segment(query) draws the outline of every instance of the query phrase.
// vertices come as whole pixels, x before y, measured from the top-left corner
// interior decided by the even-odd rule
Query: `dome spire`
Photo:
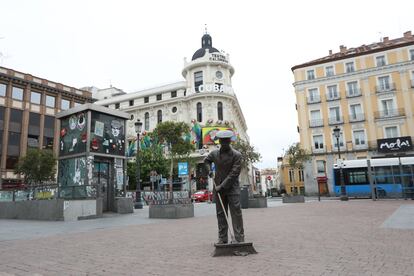
[[[209,53],[218,52],[219,52],[217,49],[212,46],[212,38],[208,33],[207,28],[207,24],[205,24],[205,32],[203,36],[202,37],[202,41],[201,48],[195,52],[192,58],[192,60],[203,57],[205,55],[206,51],[207,48],[209,52]]]

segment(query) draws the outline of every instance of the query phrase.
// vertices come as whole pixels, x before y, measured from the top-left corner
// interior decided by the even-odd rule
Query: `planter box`
[[[120,198],[115,198],[115,211],[120,214],[134,213],[133,212],[134,210],[134,206],[133,199],[131,198],[118,197]]]
[[[194,217],[194,206],[191,202],[191,204],[165,204],[155,205],[151,204],[149,207],[149,218],[157,218],[176,219],[183,218]]]
[[[267,198],[265,197],[255,197],[253,198],[249,198],[248,203],[248,208],[267,208]]]
[[[303,195],[296,195],[292,196],[284,196],[282,200],[283,203],[304,203],[305,201],[305,199]]]
[[[80,219],[91,218],[97,217],[96,200],[74,200],[53,199],[49,200],[33,200],[9,202],[0,202],[0,218],[7,219],[43,220],[57,220],[72,221]]]

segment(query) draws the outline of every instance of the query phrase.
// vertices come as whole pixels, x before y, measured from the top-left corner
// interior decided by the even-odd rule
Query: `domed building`
[[[92,89],[93,97],[99,100],[95,103],[111,108],[118,109],[131,114],[131,119],[128,124],[127,135],[128,142],[133,146],[136,139],[134,124],[139,118],[143,123],[143,131],[150,132],[162,121],[180,121],[190,124],[192,128],[192,138],[196,146],[196,150],[192,155],[198,163],[195,170],[191,173],[197,181],[197,189],[205,188],[206,182],[206,174],[201,163],[209,151],[217,147],[214,141],[214,136],[217,131],[224,128],[231,129],[236,133],[238,138],[249,141],[246,122],[232,85],[231,79],[234,73],[234,69],[230,62],[229,55],[221,52],[213,47],[211,36],[207,33],[202,36],[201,47],[193,55],[191,61],[184,60],[184,66],[182,71],[183,81],[135,92],[127,93],[113,87],[105,89]],[[248,176],[250,172],[244,171],[241,180],[243,184],[250,184],[252,177]],[[130,156],[134,156],[133,151]]]

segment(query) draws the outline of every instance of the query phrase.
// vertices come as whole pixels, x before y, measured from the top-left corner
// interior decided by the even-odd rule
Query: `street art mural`
[[[86,197],[90,197],[95,195],[95,188],[88,185],[88,181],[89,177],[87,173],[87,169],[88,162],[86,157],[81,157],[77,158],[72,158],[64,159],[59,161],[59,169],[58,180],[60,188],[60,196],[66,198],[64,197],[79,198]]]
[[[100,113],[92,113],[90,151],[100,153],[114,155],[118,155],[125,156],[125,131],[123,121],[116,117]]]
[[[61,120],[60,141],[60,145],[59,149],[60,153],[60,156],[65,156],[80,153],[86,152],[87,134],[87,118],[86,113],[81,112],[81,113],[71,115],[71,116]]]

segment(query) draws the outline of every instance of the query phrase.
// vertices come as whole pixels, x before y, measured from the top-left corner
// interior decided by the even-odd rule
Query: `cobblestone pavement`
[[[315,201],[300,204],[270,204],[281,207],[243,210],[246,236],[246,240],[252,242],[259,253],[255,255],[211,258],[217,234],[217,225],[215,216],[211,212],[213,205],[198,205],[196,209],[203,208],[209,209],[193,218],[176,220],[148,220],[147,215],[148,209],[139,210],[135,215],[129,215],[132,221],[137,215],[142,223],[119,223],[114,227],[110,227],[111,217],[103,228],[85,228],[81,231],[56,231],[48,232],[46,228],[49,223],[44,225],[45,236],[21,235],[9,240],[3,238],[0,242],[0,275],[201,275],[314,275],[414,275],[414,227],[400,221],[414,220],[414,207],[414,201],[394,200],[371,201],[367,200],[351,200],[347,202],[327,200],[319,202]],[[25,221],[20,224],[31,232],[30,222]],[[9,226],[10,220],[0,220],[0,226]],[[84,222],[80,221],[70,227],[76,228]],[[36,231],[42,232],[42,227],[37,224]],[[128,216],[122,216],[127,221]],[[400,216],[395,223],[396,216]],[[2,231],[1,235],[8,235]]]

